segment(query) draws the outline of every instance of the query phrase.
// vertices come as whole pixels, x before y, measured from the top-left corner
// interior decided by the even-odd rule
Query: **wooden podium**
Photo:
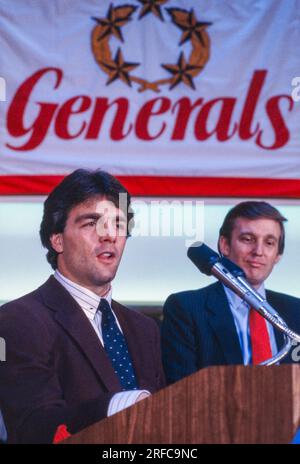
[[[89,427],[65,441],[66,444],[141,444],[214,444],[219,443],[226,444],[249,443],[253,444],[268,443],[290,443],[300,423],[300,365],[282,365],[273,367],[251,366],[234,366],[206,368],[160,391],[148,398],[124,410]]]

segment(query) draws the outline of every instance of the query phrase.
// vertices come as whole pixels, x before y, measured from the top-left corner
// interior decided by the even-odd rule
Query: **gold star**
[[[211,22],[201,22],[196,19],[193,9],[189,11],[172,8],[168,8],[167,10],[173,21],[183,32],[179,45],[181,45],[193,37],[197,39],[204,47],[205,45],[203,38],[202,33],[204,29],[212,24]]]
[[[161,6],[159,5],[162,5],[168,1],[169,0],[138,0],[143,6],[141,13],[140,11],[139,19],[140,19],[150,13],[152,13],[157,16],[157,17],[163,21],[164,21],[161,10]]]
[[[196,89],[192,78],[194,73],[192,73],[195,69],[199,69],[202,67],[187,64],[184,56],[182,51],[178,60],[177,65],[160,65],[165,69],[173,75],[175,79],[174,80],[170,87],[170,91],[181,82],[182,82],[193,89]]]
[[[130,6],[126,5],[114,8],[110,3],[109,9],[105,18],[100,18],[92,17],[102,28],[102,32],[98,38],[98,41],[102,40],[105,36],[113,35],[122,42],[124,42],[123,36],[120,28],[129,21],[131,20],[131,16],[137,8],[136,6]]]
[[[140,64],[138,63],[125,62],[120,48],[117,51],[113,61],[109,63],[101,62],[102,65],[108,70],[109,78],[106,84],[109,85],[114,81],[118,79],[122,80],[125,83],[131,87],[131,80],[129,74],[129,72],[136,68]]]

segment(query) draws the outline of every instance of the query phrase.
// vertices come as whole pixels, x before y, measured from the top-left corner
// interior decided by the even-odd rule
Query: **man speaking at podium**
[[[77,170],[68,176],[54,189],[45,202],[40,232],[42,244],[48,249],[47,258],[55,272],[42,286],[28,295],[4,305],[0,312],[0,336],[6,340],[6,362],[0,363],[0,403],[8,433],[8,441],[14,443],[47,443],[56,442],[136,402],[164,386],[164,376],[161,363],[158,327],[154,321],[141,314],[126,308],[112,299],[111,282],[116,274],[133,220],[128,192],[113,176],[101,171]]]
[[[164,317],[162,331],[162,344],[163,362],[168,383],[172,383],[202,368],[215,365],[250,364],[258,364],[272,357],[284,344],[283,335],[230,289],[217,282],[202,289],[182,292],[169,296],[164,306]],[[218,247],[220,252],[240,267],[246,275],[248,281],[277,311],[291,329],[298,333],[300,332],[300,299],[280,293],[265,290],[264,282],[270,274],[274,266],[280,259],[284,250],[285,235],[284,224],[286,220],[276,208],[264,201],[247,201],[238,204],[228,212],[219,233]],[[281,362],[290,362],[297,361],[290,355]]]

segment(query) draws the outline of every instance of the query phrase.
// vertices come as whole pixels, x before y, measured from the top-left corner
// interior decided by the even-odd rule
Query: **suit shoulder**
[[[112,305],[113,309],[117,309],[117,311],[122,313],[125,317],[129,318],[136,323],[142,325],[150,325],[155,326],[157,325],[153,319],[153,318],[142,313],[137,310],[132,309],[125,306],[120,303],[113,300]]]
[[[170,311],[174,311],[176,307],[179,311],[184,308],[184,311],[192,312],[197,311],[203,307],[204,307],[209,295],[217,291],[218,287],[218,283],[215,283],[208,286],[198,289],[193,290],[189,290],[171,294],[167,299],[164,305],[164,315]]]
[[[10,301],[4,304],[0,307],[0,314],[4,314],[12,313],[17,311],[24,310],[32,308],[32,304],[37,302],[39,299],[39,290],[37,289],[27,294],[16,299]]]
[[[294,307],[299,307],[299,311],[300,309],[300,298],[290,295],[270,290],[266,290],[267,298],[269,298],[275,301],[277,301],[286,305],[290,305]]]
[[[189,290],[179,292],[169,295],[166,301],[166,303],[170,300],[176,300],[180,301],[187,300],[198,300],[206,297],[210,292],[214,292],[216,289],[217,283],[215,283],[208,286],[199,289]]]
[[[5,331],[9,332],[13,331],[18,332],[19,330],[24,332],[27,330],[34,333],[39,331],[45,333],[45,329],[49,324],[49,313],[43,302],[39,289],[37,289],[21,297],[4,304],[0,308],[0,319],[1,333]]]
[[[300,299],[296,297],[289,295],[277,292],[270,291],[266,291],[266,295],[269,302],[291,328],[297,332],[299,332],[300,322]]]

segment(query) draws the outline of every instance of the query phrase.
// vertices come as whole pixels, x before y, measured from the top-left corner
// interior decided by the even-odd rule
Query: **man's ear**
[[[50,236],[50,241],[53,249],[58,253],[62,253],[63,251],[63,238],[61,233],[57,233],[59,234],[52,234],[51,238]]]
[[[275,259],[274,265],[275,264],[277,264],[280,260],[282,256],[283,255],[278,254],[276,258]]]
[[[218,246],[219,250],[221,253],[221,254],[225,256],[225,257],[229,255],[230,251],[230,246],[227,238],[226,237],[221,235],[219,239]]]

